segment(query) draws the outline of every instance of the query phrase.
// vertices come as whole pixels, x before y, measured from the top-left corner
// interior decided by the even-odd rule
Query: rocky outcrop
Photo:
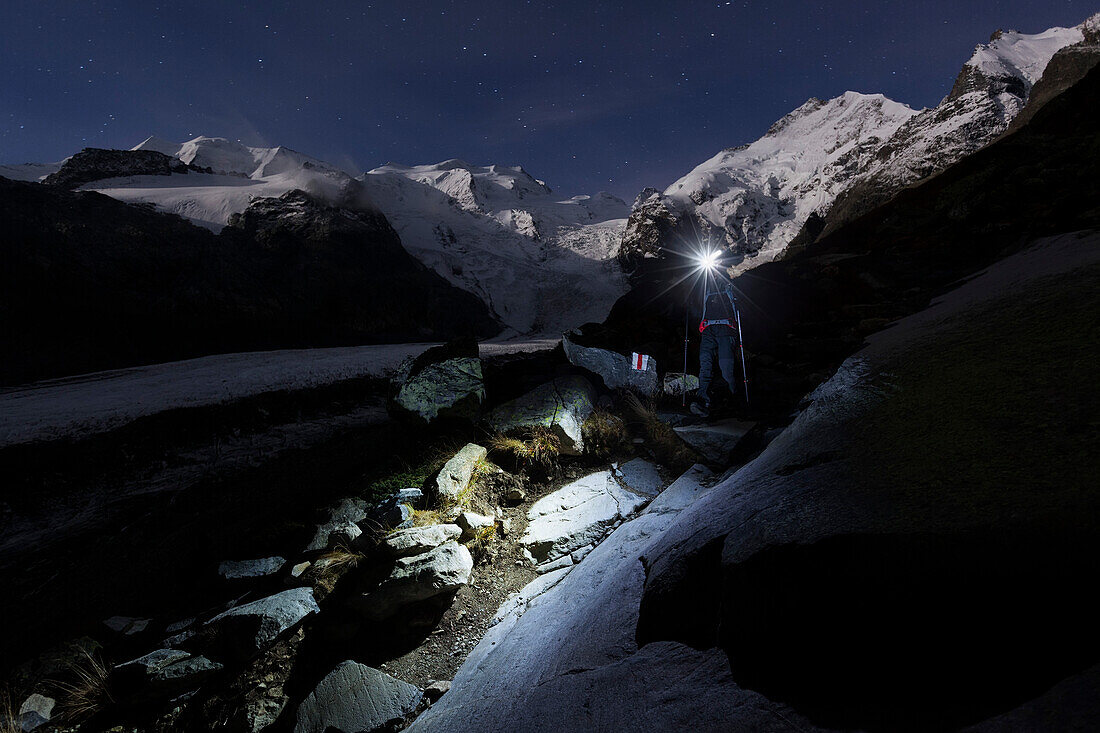
[[[111,178],[145,175],[167,176],[176,173],[186,173],[193,169],[188,165],[175,158],[156,151],[148,150],[116,150],[92,148],[86,148],[65,161],[59,170],[46,177],[42,183],[49,185],[72,189],[93,181]]]
[[[408,605],[454,592],[469,582],[473,567],[473,559],[466,547],[453,541],[448,541],[423,554],[398,559],[389,575],[377,587],[356,598],[353,604],[356,609],[369,619],[380,620],[391,616]]]
[[[475,469],[479,461],[485,461],[487,454],[486,448],[473,443],[468,443],[443,466],[435,480],[437,495],[442,502],[452,504],[457,502],[462,496],[468,492]]]
[[[606,349],[583,345],[578,342],[578,334],[565,332],[562,336],[562,343],[566,357],[573,364],[583,368],[601,377],[606,387],[611,390],[626,388],[648,396],[656,394],[660,388],[656,360],[652,358],[646,359],[646,369],[636,369],[629,356]]]
[[[579,455],[584,449],[582,426],[594,409],[596,396],[595,391],[590,382],[583,377],[575,376],[555,379],[516,399],[499,406],[490,413],[487,420],[492,429],[505,434],[519,432],[534,427],[547,427],[560,439],[562,453]]]
[[[527,512],[528,527],[520,542],[537,563],[549,562],[568,555],[574,551],[599,541],[616,523],[632,515],[648,500],[620,487],[610,471],[602,471],[577,480],[535,502]]]
[[[349,660],[342,663],[329,673],[305,699],[298,708],[294,733],[326,733],[331,730],[346,733],[375,733],[401,721],[415,709],[423,696],[420,689],[371,667]]]
[[[300,623],[308,615],[321,612],[310,588],[295,588],[232,608],[208,620],[204,627],[203,649],[209,648],[212,656],[237,660],[248,659],[265,650],[278,639]]]

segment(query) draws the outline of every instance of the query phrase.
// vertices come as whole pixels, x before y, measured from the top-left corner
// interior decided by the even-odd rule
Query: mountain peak
[[[151,150],[171,156],[176,156],[181,147],[180,143],[174,143],[165,139],[154,136],[149,136],[139,144],[131,148],[130,151],[147,150]]]

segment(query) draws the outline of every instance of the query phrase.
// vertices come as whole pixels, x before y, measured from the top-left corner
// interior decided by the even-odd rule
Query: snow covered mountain
[[[360,177],[367,195],[385,214],[399,234],[405,247],[416,257],[455,284],[478,294],[515,334],[556,334],[585,322],[602,319],[626,287],[615,258],[630,206],[608,193],[563,199],[519,167],[476,167],[455,159],[434,165],[410,166],[387,164]]]
[[[684,248],[678,239],[699,240],[726,248],[737,259],[732,271],[738,273],[778,257],[809,220],[820,229],[832,211],[828,226],[852,217],[885,200],[905,186],[940,171],[997,138],[1020,111],[1054,53],[1084,39],[1084,29],[1100,15],[1075,28],[1053,28],[1035,35],[997,31],[988,43],[979,45],[960,73],[950,94],[935,108],[917,111],[881,96],[849,92],[828,101],[811,99],[776,123],[762,138],[748,145],[722,151],[661,192],[649,188],[638,196],[624,235],[621,258],[630,268],[646,257],[658,256],[661,248]]]
[[[145,203],[182,216],[217,232],[258,198],[275,198],[297,188],[335,205],[352,209],[378,208],[388,217],[409,253],[454,284],[478,295],[507,327],[506,336],[553,336],[588,321],[601,320],[626,287],[616,257],[630,206],[608,193],[562,198],[520,167],[472,166],[458,159],[421,167],[387,164],[357,178],[325,162],[284,147],[255,147],[222,138],[200,137],[180,144],[150,137],[132,149],[158,151],[191,166],[187,174],[122,176],[93,181],[82,186],[130,203]],[[18,168],[25,180],[40,171]],[[37,179],[56,170],[44,167]]]

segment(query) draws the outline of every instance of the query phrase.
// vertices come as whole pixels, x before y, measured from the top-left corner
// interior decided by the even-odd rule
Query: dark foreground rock
[[[320,611],[310,588],[295,588],[229,609],[206,622],[205,631],[208,639],[204,645],[210,647],[212,654],[238,660],[248,659],[266,649],[280,637],[293,628],[307,616]]]
[[[412,712],[421,700],[422,693],[419,688],[396,679],[376,669],[349,660],[342,663],[326,676],[299,706],[294,733],[327,733],[334,730],[343,733],[371,733],[400,721]]]

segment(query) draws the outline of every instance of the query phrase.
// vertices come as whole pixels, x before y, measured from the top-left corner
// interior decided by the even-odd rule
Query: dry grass
[[[603,408],[596,408],[582,426],[585,449],[587,453],[599,457],[606,458],[621,450],[628,441],[628,437],[624,421]]]
[[[644,401],[632,393],[627,393],[623,398],[624,405],[644,434],[648,446],[658,461],[667,467],[677,472],[685,470],[695,463],[696,457],[694,453],[679,437],[672,428],[658,417],[655,404],[648,400]]]
[[[114,703],[109,687],[110,667],[101,658],[86,651],[82,651],[82,657],[68,666],[66,671],[71,678],[69,681],[60,681],[53,684],[58,696],[57,707],[59,711],[59,719],[70,724],[87,720]]]
[[[528,464],[539,464],[545,467],[554,463],[561,451],[560,439],[550,428],[542,426],[535,426],[525,430],[520,437],[507,436],[500,434],[493,435],[489,441],[490,449],[496,452],[513,455],[518,462]]]
[[[497,530],[495,522],[493,525],[479,529],[473,538],[465,544],[475,559],[479,559],[487,553],[497,537]]]
[[[315,562],[322,576],[337,577],[356,567],[366,557],[361,553],[357,552],[343,545],[339,546],[319,556]]]
[[[0,733],[21,733],[20,716],[19,718],[18,709],[15,705],[10,690],[5,688],[0,694]]]
[[[444,523],[443,513],[439,510],[414,510],[412,518],[414,527],[425,526],[440,524]]]

